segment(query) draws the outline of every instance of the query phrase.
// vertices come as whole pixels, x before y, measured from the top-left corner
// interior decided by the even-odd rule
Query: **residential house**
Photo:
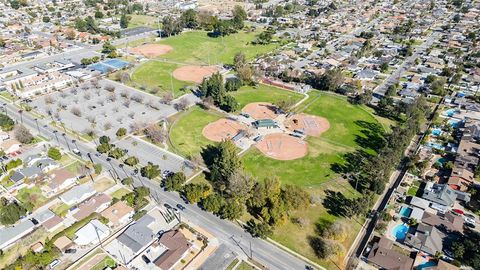
[[[156,238],[156,232],[153,232],[148,226],[156,219],[149,215],[145,215],[137,221],[137,222],[130,226],[117,238],[118,242],[127,252],[123,252],[125,257],[123,259],[125,263],[129,262],[145,248],[151,244]]]
[[[61,168],[53,171],[49,174],[49,178],[50,180],[48,184],[42,187],[42,191],[46,197],[51,197],[56,194],[74,185],[77,179],[77,177],[69,171],[65,169]]]
[[[53,232],[63,226],[63,218],[60,217],[56,215],[42,223],[42,226],[49,232]]]
[[[415,260],[393,249],[394,247],[394,242],[386,237],[382,237],[374,243],[367,257],[368,262],[382,269],[408,270],[412,269],[414,261]]]
[[[459,232],[463,232],[463,225],[464,221],[462,217],[449,212],[443,215],[435,215],[424,211],[423,217],[421,218],[421,222],[428,225],[434,226],[441,230],[445,232],[453,232],[457,231]]]
[[[123,201],[118,201],[118,202],[112,205],[103,211],[102,210],[101,215],[109,220],[108,226],[113,227],[119,226],[125,224],[130,221],[133,216],[134,212],[135,212],[133,208],[129,206]]]
[[[0,250],[4,250],[9,247],[17,241],[28,234],[34,230],[35,226],[35,225],[32,221],[27,219],[27,220],[20,221],[20,222],[12,226],[8,226],[1,228],[0,229]]]
[[[21,144],[21,143],[14,139],[10,139],[2,141],[1,146],[1,147],[7,155],[11,155],[19,151],[20,151],[22,145]]]
[[[433,203],[448,207],[452,207],[454,203],[457,199],[463,201],[467,203],[470,201],[470,195],[467,193],[455,190],[452,189],[449,185],[445,184],[435,184],[431,182],[428,182],[423,192],[422,198],[427,200]]]
[[[102,223],[96,219],[94,219],[81,228],[76,232],[75,231],[75,236],[74,243],[80,246],[84,246],[92,244],[99,244],[99,242],[105,239],[110,235],[110,231],[107,226]]]
[[[181,259],[187,255],[191,245],[183,234],[180,231],[176,230],[167,232],[162,235],[159,240],[159,244],[163,246],[166,250],[162,255],[152,262],[162,270],[169,270],[179,263]]]
[[[73,211],[71,211],[73,217],[77,220],[81,220],[85,218],[96,211],[98,213],[104,210],[109,206],[112,199],[112,197],[106,194],[102,193],[98,194],[96,194],[77,206]]]
[[[443,239],[447,236],[445,234],[435,227],[430,225],[422,224],[418,224],[414,233],[408,232],[404,241],[404,244],[419,251],[434,255],[438,252],[442,252],[443,248]]]
[[[82,184],[84,185],[79,185],[74,187],[60,196],[59,197],[61,201],[68,205],[72,205],[77,204],[83,201],[92,196],[96,193],[95,189],[90,185],[86,184]]]

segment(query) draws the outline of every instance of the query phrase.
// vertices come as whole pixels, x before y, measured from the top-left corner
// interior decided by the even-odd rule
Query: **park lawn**
[[[197,106],[194,106],[189,110],[181,114],[172,124],[170,128],[169,138],[170,144],[175,152],[184,156],[197,156],[202,150],[206,146],[214,143],[203,136],[202,131],[206,125],[219,119],[224,117],[221,113],[210,110],[205,110]]]
[[[375,152],[371,149],[372,145],[363,133],[372,128],[383,130],[378,123],[374,116],[372,115],[361,106],[351,104],[344,98],[339,96],[317,92],[311,92],[309,98],[296,109],[309,114],[316,115],[327,118],[330,123],[330,129],[328,130],[319,137],[308,137],[307,140],[309,152],[305,157],[299,159],[287,161],[283,161],[272,159],[263,155],[258,149],[252,148],[244,154],[242,159],[244,163],[246,170],[261,180],[272,175],[278,176],[283,184],[294,184],[306,187],[315,187],[329,180],[336,178],[337,174],[332,170],[332,165],[344,163],[343,155],[348,152],[352,152],[358,149],[362,148],[370,152]]]
[[[284,223],[276,227],[271,238],[277,242],[321,265],[327,269],[338,269],[331,260],[321,260],[315,254],[309,243],[309,237],[318,236],[318,230],[324,226],[339,220],[343,221],[348,228],[349,233],[346,239],[342,244],[347,251],[349,249],[362,225],[364,220],[357,220],[338,217],[328,212],[326,208],[321,203],[317,203],[306,208],[295,211],[291,215],[292,218],[302,218],[308,220],[307,224],[302,227],[297,224],[292,222],[293,219],[289,219]],[[319,188],[307,190],[312,194],[314,194],[324,199],[326,190],[340,192],[348,198],[355,198],[359,194],[344,180],[340,180],[335,182],[327,183]],[[342,265],[343,257],[333,258],[335,264]]]
[[[205,65],[226,64],[232,64],[234,55],[239,52],[243,52],[250,61],[258,56],[272,51],[277,48],[280,44],[255,45],[251,43],[262,30],[253,32],[242,31],[223,37],[209,37],[207,31],[193,31],[185,32],[179,35],[170,37],[163,40],[159,43],[173,47],[172,51],[164,55],[160,56],[162,58],[187,64],[201,64]]]
[[[24,204],[22,205],[28,206],[28,207],[32,206],[32,209],[26,209],[30,211],[31,211],[43,205],[48,199],[44,196],[42,194],[40,187],[36,186],[35,186],[31,188],[23,188],[19,190],[17,195],[16,198]]]
[[[239,103],[241,108],[250,103],[257,102],[263,102],[276,103],[282,100],[292,100],[296,102],[300,101],[304,95],[291,91],[287,90],[264,84],[260,84],[254,87],[250,86],[245,86],[241,87],[238,91],[230,93],[236,98]]]
[[[146,15],[142,15],[133,14],[129,15],[131,18],[128,24],[128,28],[133,28],[145,26],[149,27],[156,28],[158,27],[157,22],[158,24],[158,18],[153,16]]]
[[[131,80],[130,84],[134,87],[143,91],[148,92],[155,87],[157,87],[161,90],[156,95],[160,95],[165,92],[173,90],[174,96],[177,97],[184,94],[184,92],[180,90],[185,86],[193,85],[192,83],[178,80],[172,76],[172,72],[181,65],[170,63],[162,62],[154,60],[149,61],[144,63],[137,67],[133,72],[131,76]]]
[[[244,261],[242,261],[238,266],[236,269],[237,270],[253,270],[258,269],[254,267]]]

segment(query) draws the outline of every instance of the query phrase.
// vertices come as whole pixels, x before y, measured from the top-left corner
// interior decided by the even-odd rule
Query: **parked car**
[[[56,259],[55,260],[51,262],[48,266],[49,269],[52,269],[57,266],[60,262],[60,260]]]
[[[183,210],[181,211],[185,210],[185,207],[183,205],[179,204],[177,204],[176,207],[181,210]]]
[[[76,253],[77,250],[75,249],[66,249],[65,252],[67,254],[72,254]]]

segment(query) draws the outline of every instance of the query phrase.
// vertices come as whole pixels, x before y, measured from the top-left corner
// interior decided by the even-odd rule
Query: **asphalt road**
[[[257,261],[270,269],[305,269],[306,263],[302,260],[266,241],[257,238],[253,238],[240,227],[229,221],[222,220],[210,213],[204,211],[195,205],[186,205],[177,193],[164,191],[157,182],[151,181],[138,175],[134,179],[135,185],[139,186],[143,185],[150,188],[152,196],[161,204],[166,203],[173,205],[180,204],[185,205],[185,210],[181,212],[182,218],[200,226],[216,237],[219,242],[238,254],[244,259],[250,256]],[[4,103],[8,116],[22,123],[33,131],[37,131],[41,135],[65,149],[78,148],[82,154],[86,158],[87,153],[91,153],[91,157],[94,163],[98,163],[102,165],[105,170],[111,169],[116,171],[118,175],[122,178],[123,173],[131,175],[134,171],[126,165],[122,169],[116,160],[107,161],[107,157],[103,155],[98,157],[94,155],[95,151],[92,145],[77,140],[74,145],[72,142],[75,138],[56,130],[52,127],[48,125],[48,119],[36,119],[26,113],[19,113],[18,108],[11,104]]]

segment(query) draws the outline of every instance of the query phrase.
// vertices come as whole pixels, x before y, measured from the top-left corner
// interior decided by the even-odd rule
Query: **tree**
[[[179,191],[181,190],[183,185],[186,181],[186,177],[184,173],[182,172],[177,172],[166,177],[166,178],[164,181],[164,186],[167,191]]]
[[[322,90],[331,91],[335,91],[342,85],[344,81],[344,77],[340,69],[336,68],[335,69],[331,69],[325,72],[323,75],[314,77],[312,81],[312,83],[314,87]]]
[[[111,145],[107,143],[104,143],[97,146],[97,151],[102,154],[106,153],[110,151],[112,146]]]
[[[190,203],[194,204],[205,198],[210,194],[211,190],[209,186],[205,184],[197,184],[191,183],[186,185],[185,185],[183,189],[183,193],[188,201]]]
[[[262,222],[257,222],[253,219],[250,219],[247,223],[246,228],[249,233],[254,237],[260,237],[260,238],[264,239],[271,235],[272,233],[272,229],[270,225],[266,223]]]
[[[233,10],[232,13],[233,17],[232,22],[234,27],[239,30],[240,28],[241,30],[244,26],[244,20],[248,19],[247,18],[247,14],[246,12],[241,6],[237,5],[236,5]]]
[[[227,92],[231,92],[236,91],[242,86],[242,82],[239,78],[233,77],[235,78],[228,78],[226,81],[225,85],[225,89]]]
[[[159,176],[161,172],[158,165],[154,165],[153,163],[149,162],[148,163],[146,166],[142,167],[140,171],[142,176],[151,179],[155,178]]]
[[[102,144],[109,144],[110,140],[110,138],[108,136],[104,135],[99,138],[99,143]]]
[[[115,147],[115,148],[110,151],[109,150],[108,156],[115,159],[119,159],[125,155],[126,153],[126,151],[117,147]]]
[[[198,19],[198,12],[192,9],[188,9],[182,13],[181,20],[185,28],[195,29],[198,28],[199,24]]]
[[[213,158],[212,164],[210,168],[211,174],[211,178],[213,182],[227,182],[230,177],[240,168],[242,168],[242,163],[240,159],[237,154],[237,150],[235,145],[231,140],[220,142],[216,149],[217,154]]]
[[[323,238],[315,237],[310,240],[311,243],[310,243],[315,253],[319,258],[324,259],[328,259],[330,258],[341,254],[344,253],[344,249],[342,245],[336,241],[329,240]]]
[[[8,202],[4,199],[2,197],[2,200],[0,210],[0,222],[4,225],[10,225],[16,223],[23,215],[24,217],[27,212],[27,211],[23,206],[18,204],[16,201],[12,202]]]
[[[15,129],[14,132],[14,136],[20,143],[24,144],[28,144],[32,142],[33,140],[33,136],[27,128],[22,125],[18,125]]]
[[[234,220],[239,218],[239,217],[243,215],[244,209],[244,205],[233,199],[228,199],[222,208],[220,212],[220,217],[224,219]]]
[[[46,16],[45,15],[42,19],[43,22],[45,23],[49,23],[50,21],[50,17]]]
[[[379,67],[381,72],[384,73],[387,71],[388,71],[389,66],[387,62],[382,62],[384,63],[381,63]]]
[[[178,20],[177,20],[170,16],[171,15],[164,17],[162,23],[163,27],[162,32],[163,35],[169,36],[178,34],[182,32],[182,22],[180,17]]]
[[[235,70],[237,70],[241,68],[247,64],[247,60],[245,54],[243,52],[239,52],[235,54],[233,62],[234,62],[234,66]]]
[[[132,177],[127,177],[123,179],[122,178],[121,183],[124,185],[130,186],[133,185],[134,182]]]
[[[128,27],[129,19],[129,18],[124,12],[121,16],[120,21],[120,27],[124,29]]]
[[[114,47],[109,41],[107,41],[103,44],[102,49],[102,53],[107,54],[109,54],[115,51],[116,51],[115,45]]]
[[[2,48],[6,47],[6,41],[2,38],[0,36],[0,47]]]
[[[126,158],[124,161],[125,164],[129,166],[135,166],[139,163],[139,159],[138,158],[134,156],[129,156],[131,157]]]
[[[0,114],[0,126],[3,131],[9,131],[13,129],[15,124],[15,123],[11,118],[4,114]]]
[[[126,128],[121,127],[121,128],[118,129],[116,133],[116,136],[120,138],[126,135],[127,131]]]
[[[57,160],[57,161],[61,159],[62,155],[60,151],[58,149],[54,147],[50,147],[47,154],[48,156],[49,157],[53,159],[53,160]]]
[[[205,198],[201,201],[202,206],[205,210],[213,213],[216,214],[220,213],[220,212],[223,207],[225,203],[225,199],[223,197],[216,193],[211,193]]]
[[[249,85],[253,83],[253,79],[254,73],[252,67],[249,65],[244,65],[237,70],[237,75],[238,77],[241,81],[243,85]]]
[[[148,139],[149,139],[154,143],[159,144],[157,143],[162,143],[166,140],[167,136],[167,135],[164,130],[157,125],[158,124],[154,124],[149,126],[144,130],[144,133]]]
[[[255,179],[248,175],[244,172],[239,169],[237,169],[227,180],[225,184],[225,189],[227,194],[231,197],[236,198],[241,201],[245,201],[250,197],[250,193],[253,188],[255,183]]]
[[[342,242],[347,238],[349,231],[348,233],[348,228],[344,222],[340,220],[338,220],[333,223],[329,224],[326,228],[323,229],[322,234],[323,237],[332,240],[336,240]]]
[[[96,10],[98,11],[95,11],[94,17],[97,19],[101,19],[105,16],[104,15],[100,10]]]

